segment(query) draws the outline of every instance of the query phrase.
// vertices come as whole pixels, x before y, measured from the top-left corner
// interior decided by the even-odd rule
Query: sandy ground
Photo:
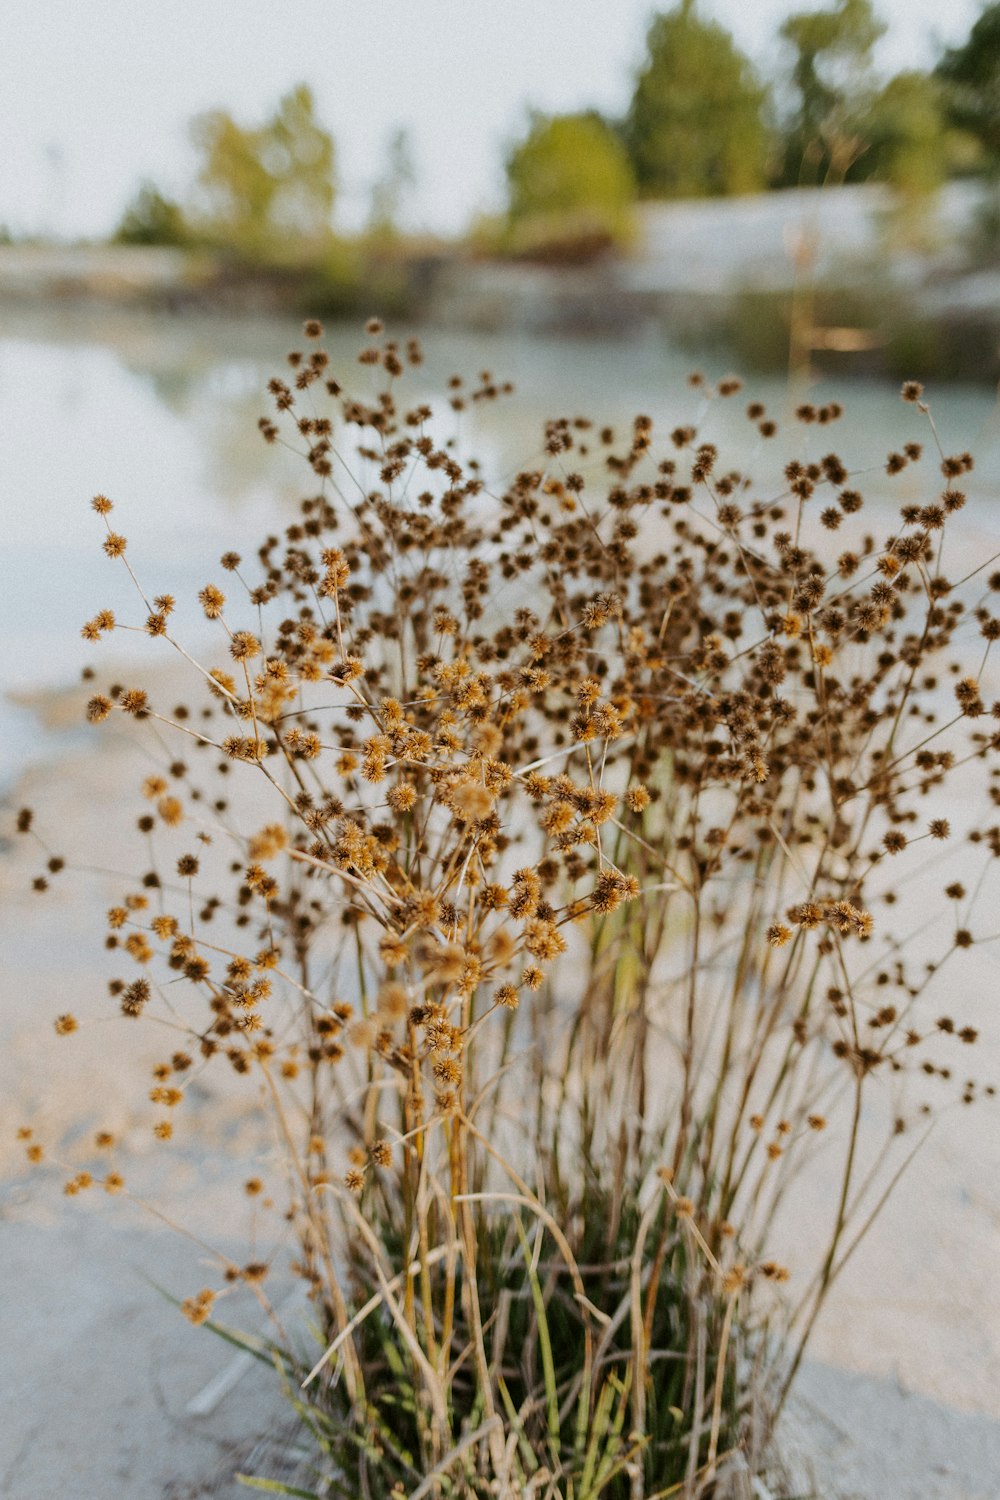
[[[26,1121],[71,1157],[96,1127],[121,1128],[134,1116],[134,1066],[151,1060],[149,1028],[105,1024],[108,968],[101,946],[102,915],[120,883],[66,874],[41,898],[28,888],[43,859],[29,839],[0,841],[4,1084],[0,1096],[0,1321],[3,1413],[0,1429],[0,1496],[17,1500],[186,1500],[251,1493],[231,1481],[241,1465],[274,1472],[288,1438],[288,1416],[269,1371],[253,1364],[229,1390],[220,1389],[234,1372],[232,1350],[203,1329],[192,1329],[149,1282],[185,1297],[209,1280],[202,1250],[120,1200],[63,1197],[58,1181],[29,1174],[14,1133]],[[946,1115],[841,1280],[821,1321],[783,1433],[797,1493],[832,1500],[996,1500],[1000,1495],[1000,1107]],[[265,1163],[270,1146],[252,1103],[206,1086],[196,1098],[195,1129],[178,1149],[138,1151],[121,1164],[131,1184],[214,1245],[241,1244],[249,1212],[240,1187],[252,1163]],[[49,706],[55,756],[26,774],[0,810],[0,839],[22,801],[45,808],[44,823],[102,869],[129,869],[131,854],[115,805],[149,766],[123,741],[59,746],[58,718]],[[85,1024],[71,1039],[55,1038],[50,1019],[71,1008]],[[804,1209],[820,1235],[830,1213],[819,1184]],[[225,1310],[233,1325],[260,1326],[254,1303],[233,1301]],[[1000,1022],[976,1065],[1000,1073]],[[985,971],[983,1004],[993,1006],[994,971]]]

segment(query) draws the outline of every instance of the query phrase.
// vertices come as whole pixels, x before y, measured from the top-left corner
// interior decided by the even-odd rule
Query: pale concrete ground
[[[27,889],[42,860],[25,839],[13,839],[0,854],[0,908],[3,914],[3,1040],[6,1069],[0,1104],[0,1363],[4,1418],[0,1426],[0,1495],[6,1500],[190,1500],[247,1493],[225,1477],[246,1463],[274,1473],[275,1453],[253,1453],[262,1438],[287,1441],[287,1413],[270,1373],[255,1364],[208,1416],[191,1416],[187,1405],[231,1364],[232,1351],[204,1329],[192,1329],[144,1278],[184,1297],[212,1280],[201,1250],[116,1200],[62,1197],[59,1182],[29,1175],[13,1132],[25,1121],[72,1156],[93,1128],[122,1128],[133,1116],[135,1066],[155,1057],[154,1028],[108,1025],[101,915],[120,886],[64,874],[44,898]],[[1000,1493],[1000,1303],[996,1266],[1000,1237],[1000,1120],[997,1107],[947,1115],[843,1277],[821,1322],[783,1434],[798,1493],[828,1500],[996,1500]],[[196,1130],[168,1153],[153,1144],[121,1162],[130,1184],[214,1245],[236,1249],[247,1222],[241,1182],[271,1149],[251,1103],[212,1085],[197,1097]],[[147,766],[123,745],[102,739],[100,752],[74,744],[64,758],[35,768],[9,796],[5,816],[24,801],[45,809],[38,822],[99,866],[128,870],[133,861],[119,806]],[[822,1234],[830,1215],[829,1195],[818,1177],[798,1205],[800,1232]],[[50,1018],[70,1008],[87,1024],[71,1038],[55,1038]],[[977,1073],[1000,1060],[1000,1029],[994,1016],[987,1047],[977,1049]],[[252,1301],[226,1303],[225,1316],[236,1326],[260,1326]],[[995,984],[984,984],[983,1007],[993,1009]]]
[[[844,1368],[810,1362],[803,1367],[794,1400],[782,1429],[783,1455],[794,1482],[793,1495],[824,1500],[996,1500],[1000,1494],[1000,1423],[988,1416],[936,1401],[892,1381],[873,1379]],[[915,1343],[920,1339],[919,1327],[911,1334]]]
[[[195,1417],[185,1408],[231,1361],[230,1347],[204,1330],[189,1327],[143,1278],[146,1272],[178,1290],[191,1285],[188,1249],[170,1232],[123,1226],[110,1214],[73,1205],[50,1212],[39,1207],[33,1187],[7,1183],[3,1200],[0,1263],[6,1294],[0,1314],[0,1345],[4,1350],[4,1420],[0,1434],[0,1494],[13,1500],[77,1500],[188,1500],[250,1493],[229,1479],[236,1467],[249,1467],[251,1451],[263,1433],[278,1432],[287,1421],[271,1372],[256,1363],[210,1414]]]
[[[50,1151],[75,1167],[95,1165],[88,1141],[98,1127],[120,1132],[136,1122],[151,1064],[164,1047],[154,1028],[106,1025],[109,966],[101,949],[101,915],[122,883],[72,876],[41,897],[30,892],[30,877],[45,864],[42,850],[17,837],[0,841],[4,1079],[0,1102],[0,1379],[0,1496],[7,1500],[184,1500],[251,1493],[230,1478],[239,1467],[272,1474],[289,1430],[289,1413],[271,1370],[253,1361],[233,1389],[202,1401],[213,1409],[197,1416],[187,1408],[232,1367],[236,1350],[206,1329],[192,1327],[156,1287],[181,1299],[220,1279],[206,1252],[124,1199],[97,1193],[67,1199],[61,1192],[63,1173],[41,1174],[28,1167],[14,1131],[29,1122]],[[267,1163],[270,1141],[252,1101],[209,1080],[188,1091],[194,1114],[168,1152],[152,1139],[115,1161],[131,1189],[220,1251],[246,1260],[249,1211],[241,1183]],[[101,868],[129,869],[128,813],[109,831],[124,772],[132,788],[143,765],[119,748],[37,768],[6,800],[1,833],[9,833],[11,809],[30,799],[47,805],[38,823]],[[245,1293],[219,1305],[219,1321],[263,1332],[263,1315],[252,1298]],[[66,1009],[80,1016],[81,1030],[69,1038],[56,1038],[51,1018]],[[269,1437],[277,1452],[259,1451]]]

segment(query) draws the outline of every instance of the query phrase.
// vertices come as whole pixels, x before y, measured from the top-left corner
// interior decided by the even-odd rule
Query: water
[[[101,553],[102,528],[87,503],[99,491],[115,500],[115,526],[129,537],[129,555],[150,594],[168,590],[179,599],[179,625],[189,636],[205,629],[192,597],[205,582],[219,577],[218,556],[229,547],[252,554],[261,536],[291,519],[297,501],[316,486],[304,464],[286,451],[264,445],[255,429],[267,377],[283,370],[285,352],[302,341],[295,321],[157,316],[120,311],[6,310],[0,316],[1,683],[6,694],[71,685],[88,662],[154,661],[170,647],[121,632],[95,650],[80,639],[80,624],[103,605],[138,623],[142,617],[125,571]],[[702,399],[685,381],[693,365],[714,378],[728,372],[720,355],[693,356],[656,340],[617,342],[434,332],[423,335],[427,362],[407,383],[406,404],[427,400],[443,407],[447,377],[458,371],[473,381],[483,368],[516,384],[515,396],[462,413],[461,439],[495,476],[541,460],[541,432],[546,417],[583,415],[618,426],[646,411],[661,435],[704,416]],[[836,396],[848,410],[837,429],[813,428],[801,435],[811,457],[837,447],[852,468],[875,468],[862,485],[887,529],[891,524],[890,500],[933,498],[936,476],[927,464],[890,482],[879,470],[890,447],[929,436],[919,413],[899,402],[897,386],[834,379],[808,393],[817,402]],[[948,450],[972,449],[977,456],[964,554],[979,561],[1000,547],[1000,418],[994,394],[984,388],[952,386],[933,394],[935,416]],[[743,417],[746,396],[714,406],[701,431],[720,445],[725,464],[774,477],[781,465]],[[8,784],[22,766],[54,749],[31,713],[5,699],[0,710],[0,784]],[[360,330],[352,326],[329,333],[334,373],[368,395],[375,377],[355,362]],[[770,377],[748,381],[748,391],[780,419],[789,407],[785,382]]]

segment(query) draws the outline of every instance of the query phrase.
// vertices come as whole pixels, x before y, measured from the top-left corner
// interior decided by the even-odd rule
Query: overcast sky
[[[551,112],[593,105],[611,113],[623,109],[653,4],[648,0],[333,0],[0,0],[0,222],[19,230],[94,236],[111,228],[142,175],[180,195],[190,180],[192,162],[186,127],[193,114],[221,105],[248,122],[261,117],[288,86],[305,79],[315,90],[322,119],[336,138],[340,181],[338,222],[350,228],[364,219],[369,187],[379,170],[389,133],[402,124],[410,130],[418,178],[410,222],[447,231],[462,228],[476,211],[496,205],[502,184],[502,148],[522,127],[529,105]],[[979,0],[881,0],[880,12],[891,28],[878,57],[884,69],[927,64],[936,42],[960,40],[981,8]],[[701,0],[702,11],[729,25],[744,49],[765,69],[774,55],[776,25],[788,11],[812,7],[815,0]]]

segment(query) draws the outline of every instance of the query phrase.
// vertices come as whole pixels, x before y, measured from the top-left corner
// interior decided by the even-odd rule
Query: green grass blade
[[[592,1491],[599,1450],[608,1426],[608,1419],[614,1392],[611,1381],[607,1379],[602,1386],[595,1411],[580,1484],[580,1500],[587,1500]]]
[[[628,1407],[632,1376],[628,1375],[623,1382],[616,1376],[610,1376],[607,1384],[618,1392],[618,1405],[617,1410],[608,1428],[608,1437],[604,1445],[604,1451],[597,1469],[593,1490],[595,1496],[600,1494],[624,1467],[631,1458],[641,1451],[645,1441],[629,1451],[622,1452],[622,1432]]]
[[[321,1500],[315,1492],[288,1485],[280,1481],[264,1479],[237,1473],[236,1478],[240,1483],[248,1487],[263,1491],[297,1497],[301,1500]]]
[[[546,1395],[548,1429],[553,1455],[558,1455],[560,1444],[560,1430],[559,1403],[550,1333],[541,1286],[532,1265],[531,1251],[519,1215],[514,1219],[524,1255],[538,1326],[539,1345],[542,1361]]]
[[[539,1461],[525,1435],[522,1420],[515,1407],[507,1385],[503,1378],[498,1377],[498,1388],[511,1426],[518,1435],[518,1447],[525,1465],[529,1473],[533,1474],[539,1468]]]

